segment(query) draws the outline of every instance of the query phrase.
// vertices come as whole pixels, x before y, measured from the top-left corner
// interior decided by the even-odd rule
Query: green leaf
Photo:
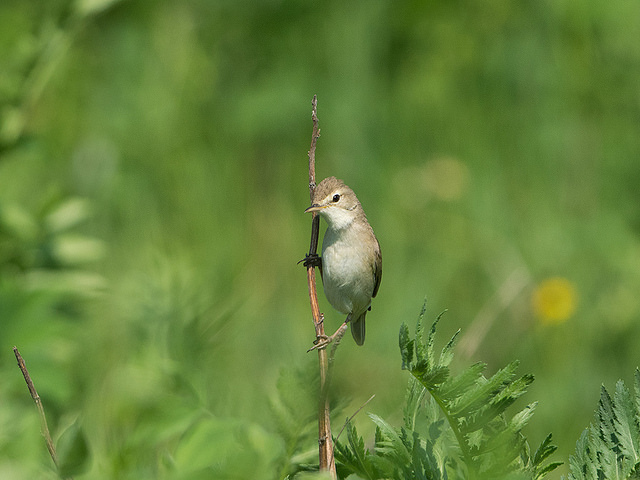
[[[536,480],[542,478],[554,470],[564,464],[562,463],[564,462],[551,462],[540,469],[536,471],[536,473],[534,479]]]
[[[544,460],[557,450],[557,446],[556,446],[551,443],[552,439],[552,434],[550,433],[543,441],[538,448],[535,453],[533,459],[533,465],[537,466],[541,465]]]
[[[486,369],[486,364],[478,362],[472,365],[456,376],[450,377],[438,388],[438,394],[449,403],[470,389],[479,381],[482,376],[482,372]]]
[[[576,444],[576,450],[569,460],[569,480],[585,479],[590,480],[627,478],[638,478],[640,431],[640,375],[637,369],[634,378],[634,398],[621,380],[617,382],[613,399],[603,385],[594,421],[587,427]]]
[[[335,442],[335,449],[336,459],[340,461],[345,468],[351,473],[355,473],[365,479],[373,480],[380,477],[376,474],[375,468],[371,461],[369,452],[366,450],[364,440],[358,434],[356,429],[350,421],[347,425],[347,445],[343,444],[338,441]]]
[[[60,264],[66,266],[73,266],[96,261],[102,258],[105,252],[105,246],[103,242],[97,239],[76,234],[68,233],[60,234],[51,240],[50,247],[52,257]]]
[[[318,387],[317,382],[318,369],[312,361],[299,366],[283,368],[277,382],[277,392],[271,395],[269,400],[270,414],[276,429],[284,444],[284,453],[279,461],[278,478],[284,478],[303,468],[308,462],[317,461],[317,454],[308,456],[308,444],[317,438],[317,412],[315,396]]]
[[[408,326],[403,322],[400,329],[399,340],[399,344],[401,352],[402,360],[402,370],[409,370],[413,368],[414,341],[410,339]]]
[[[490,415],[491,413],[495,416],[499,415],[505,412],[507,408],[513,404],[518,398],[526,393],[528,386],[532,383],[534,379],[533,375],[527,374],[505,385],[505,387],[498,391],[491,399],[488,406],[485,410],[486,411],[485,415]],[[528,408],[535,408],[530,405]],[[518,428],[522,428],[523,425]]]
[[[424,342],[424,330],[423,321],[426,310],[426,300],[423,305],[416,324],[415,344],[416,362],[416,368],[427,371],[430,367],[427,350],[427,346]]]
[[[534,475],[534,480],[537,480],[543,477],[563,464],[562,462],[552,462],[543,466],[542,463],[552,454],[557,450],[557,447],[551,443],[552,439],[552,434],[549,434],[540,445],[533,456],[531,467]]]
[[[467,416],[486,403],[509,382],[518,366],[519,361],[514,361],[494,374],[489,380],[481,381],[477,387],[469,390],[453,403],[451,407],[451,414],[456,417]]]
[[[507,430],[515,434],[521,431],[531,418],[537,406],[537,401],[528,405],[522,410],[513,416],[511,420],[508,425]]]
[[[410,377],[405,398],[405,404],[403,411],[404,426],[409,430],[415,430],[416,419],[422,403],[427,391],[425,387],[416,379],[414,377]]]
[[[86,16],[95,15],[108,9],[112,6],[116,4],[122,0],[78,0],[76,3],[76,9],[77,13],[81,16]]]
[[[437,325],[445,312],[443,310],[436,318],[431,327],[426,343],[426,353],[427,361],[428,365],[432,368],[436,367],[434,348],[435,337],[436,329]],[[426,305],[422,308],[426,307]]]
[[[638,443],[640,439],[640,429],[636,420],[636,413],[634,410],[634,404],[629,391],[621,380],[616,383],[616,391],[614,397],[614,426],[617,438],[624,458],[631,462],[631,468],[640,461],[640,457],[638,451]]]
[[[603,385],[601,388],[601,395],[597,412],[597,416],[599,420],[600,437],[605,443],[608,448],[613,448],[616,444],[615,440],[611,437],[615,435],[614,430],[614,423],[613,402],[609,394]]]
[[[369,416],[378,427],[386,442],[385,442],[392,450],[399,461],[400,464],[407,464],[411,463],[411,458],[408,451],[406,449],[405,445],[398,434],[393,427],[392,427],[381,418],[374,414],[369,414]]]
[[[590,443],[589,439],[590,429],[586,428],[583,432],[577,442],[575,454],[569,457],[569,466],[570,472],[568,476],[569,479],[580,480],[595,480],[598,478],[595,453],[589,447]]]
[[[439,363],[443,366],[448,366],[453,358],[453,348],[455,344],[458,335],[459,335],[461,331],[459,328],[457,331],[443,349],[441,353]]]
[[[634,394],[635,394],[634,398],[635,418],[635,422],[640,426],[640,369],[636,368],[634,375]]]
[[[426,371],[420,372],[415,372],[414,374],[419,381],[429,389],[435,389],[439,385],[445,382],[449,376],[449,368],[442,366],[437,366],[433,368]]]
[[[58,469],[59,475],[63,478],[71,477],[82,473],[87,470],[90,457],[90,452],[86,437],[78,420],[77,420],[64,430],[57,443],[58,465]]]
[[[48,231],[53,233],[57,233],[68,230],[89,219],[91,215],[91,207],[89,201],[83,198],[72,197],[64,200],[58,204],[48,213],[44,219],[44,223]]]
[[[409,365],[405,348],[401,350],[404,365],[408,365],[411,373],[431,395],[433,402],[418,402],[418,388],[411,383],[404,415],[404,423],[406,431],[396,437],[386,436],[384,446],[390,450],[396,452],[402,440],[413,461],[412,473],[403,471],[404,477],[396,475],[392,478],[421,478],[422,473],[427,478],[435,478],[433,465],[446,465],[450,478],[469,477],[500,479],[505,478],[540,478],[558,465],[531,465],[528,445],[521,431],[533,414],[535,403],[528,406],[509,420],[505,412],[527,389],[534,379],[532,375],[526,374],[514,380],[519,363],[514,361],[487,379],[482,375],[486,368],[484,363],[473,364],[458,375],[451,375],[449,367],[453,357],[453,349],[458,332],[451,339],[443,349],[437,360],[434,353],[437,325],[444,312],[437,316],[425,338],[423,324],[424,306],[416,325],[414,340],[416,362]],[[415,444],[410,430],[418,425],[416,411],[424,404],[436,406],[440,413],[426,415],[429,425],[427,438],[415,437],[420,440],[419,445]],[[401,330],[401,345],[406,347],[411,342],[407,328],[404,324]],[[550,446],[543,452],[549,456],[555,448]]]

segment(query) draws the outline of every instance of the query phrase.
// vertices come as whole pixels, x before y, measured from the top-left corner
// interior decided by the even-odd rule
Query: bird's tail
[[[364,344],[365,338],[365,321],[366,311],[356,319],[351,321],[351,332],[356,344],[360,345],[360,346]]]

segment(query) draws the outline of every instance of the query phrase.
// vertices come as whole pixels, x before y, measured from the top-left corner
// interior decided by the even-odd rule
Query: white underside
[[[330,227],[325,234],[322,251],[323,280],[324,292],[331,305],[337,310],[346,314],[352,313],[355,319],[369,308],[374,287],[373,267],[371,263],[371,254],[366,260],[367,248],[357,241],[358,236],[353,228],[334,229]]]

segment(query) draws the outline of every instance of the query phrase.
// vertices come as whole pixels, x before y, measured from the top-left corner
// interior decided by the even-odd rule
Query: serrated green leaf
[[[518,398],[526,392],[526,388],[533,380],[533,375],[526,375],[514,381],[506,384],[504,388],[494,394],[492,398],[479,409],[465,424],[465,430],[470,432],[483,427],[504,413],[509,406]]]
[[[427,391],[426,389],[414,376],[410,376],[405,397],[405,404],[403,410],[404,427],[410,430],[415,430],[416,417]]]
[[[597,451],[594,449],[590,448],[590,443],[591,429],[586,429],[579,440],[580,448],[576,450],[578,462],[577,464],[573,464],[571,471],[575,474],[580,475],[576,478],[583,478],[591,480],[598,480],[598,466]]]
[[[628,479],[637,477],[639,473],[636,468],[639,463],[640,421],[638,421],[640,405],[640,375],[637,369],[634,378],[634,399],[622,381],[617,382],[613,399],[603,385],[594,421],[584,431],[576,445],[576,450],[569,460],[569,480],[585,479],[590,480],[616,478],[623,478]]]
[[[461,331],[459,328],[456,333],[452,337],[445,347],[443,349],[440,356],[439,364],[442,366],[449,366],[453,358],[453,348],[455,344],[458,335],[459,335]]]
[[[410,463],[411,459],[403,441],[393,427],[386,422],[380,417],[374,414],[370,414],[368,415],[380,430],[382,435],[387,441],[397,457],[399,458],[401,464],[406,464]]]
[[[534,380],[533,375],[527,374],[505,385],[504,387],[494,394],[490,401],[491,408],[496,410],[497,414],[502,413],[520,397],[525,393],[528,387]]]
[[[532,416],[537,406],[537,401],[528,405],[522,410],[512,417],[508,429],[514,433],[522,431],[522,429],[528,422]]]
[[[634,395],[635,417],[636,421],[640,426],[640,369],[636,368],[634,375]]]
[[[351,446],[351,451],[354,455],[354,457],[358,464],[361,468],[365,468],[365,461],[367,454],[365,447],[364,440],[357,433],[355,426],[350,422],[348,423],[347,429],[349,445]]]
[[[628,390],[622,381],[618,381],[616,385],[616,390],[614,396],[614,403],[613,407],[614,415],[614,426],[617,438],[621,449],[621,453],[630,465],[628,466],[629,472],[640,460],[640,456],[638,452],[638,443],[640,440],[640,429],[636,420],[636,413],[634,410],[634,403]]]
[[[359,436],[355,427],[351,422],[347,422],[347,444],[342,444],[338,441],[335,442],[335,449],[336,459],[340,461],[343,468],[347,469],[350,473],[355,473],[362,478],[373,480],[380,477],[376,473],[375,464],[371,462],[372,457],[365,448],[364,440]]]
[[[474,387],[481,377],[486,367],[485,363],[478,362],[472,365],[456,376],[450,377],[443,384],[439,386],[438,393],[443,400],[450,403],[470,389]]]
[[[410,339],[408,326],[403,322],[400,329],[399,338],[399,346],[401,351],[402,365],[402,370],[411,370],[413,367],[413,359],[414,341]]]
[[[485,381],[478,382],[476,387],[468,390],[451,405],[451,414],[456,417],[467,416],[471,414],[481,406],[488,402],[514,375],[519,363],[518,361],[514,361],[494,374],[491,378]]]
[[[424,337],[424,327],[423,322],[424,316],[426,309],[426,301],[423,306],[417,321],[415,335],[415,342],[416,364],[419,366],[421,370],[425,370],[429,368],[429,363],[428,359],[427,348]]]
[[[607,448],[614,448],[615,443],[611,435],[615,435],[613,405],[612,399],[604,386],[601,386],[601,395],[598,407],[597,414],[599,421],[599,435],[601,440],[606,444]]]
[[[563,465],[563,462],[551,462],[540,469],[536,472],[535,476],[535,480],[542,478],[554,470]]]
[[[424,372],[420,372],[414,373],[415,377],[429,390],[434,390],[439,385],[445,382],[449,375],[449,371],[447,367],[439,367],[439,366]]]
[[[534,455],[532,462],[534,466],[538,466],[542,464],[542,462],[557,450],[557,446],[552,444],[552,434],[550,433],[543,441],[537,449]]]
[[[478,458],[479,466],[479,470],[482,478],[508,478],[507,473],[513,472],[522,479],[524,476],[524,471],[517,475],[517,469],[521,466],[515,464],[517,459],[520,457],[520,453],[523,449],[526,441],[522,434],[513,435],[506,431],[503,431],[491,437],[489,442],[478,451],[483,455]]]
[[[435,368],[439,365],[436,364],[434,348],[435,336],[437,325],[445,312],[443,311],[437,316],[430,329],[426,342],[426,354],[427,362],[431,369]]]
[[[411,456],[412,460],[412,469],[405,474],[404,478],[414,478],[420,480],[440,480],[442,477],[442,470],[437,459],[434,455],[431,446],[427,444],[423,447],[417,432],[413,432]]]
[[[467,477],[501,479],[532,479],[536,474],[542,476],[555,468],[557,464],[532,466],[526,440],[520,431],[532,415],[535,404],[530,405],[509,420],[505,410],[524,394],[533,380],[533,375],[525,375],[513,380],[519,362],[512,362],[487,380],[482,374],[487,366],[482,363],[474,364],[458,375],[452,376],[448,367],[453,357],[453,348],[459,332],[455,334],[441,352],[437,361],[434,352],[436,329],[442,314],[435,319],[425,339],[423,320],[425,311],[424,306],[417,323],[414,340],[415,360],[409,371],[431,395],[434,414],[428,415],[429,435],[426,440],[419,437],[411,429],[416,427],[417,410],[422,403],[417,401],[417,386],[413,385],[407,396],[407,407],[404,412],[404,427],[399,434],[376,418],[381,437],[376,443],[376,452],[389,458],[402,454],[405,463],[407,454],[411,456],[412,470],[407,470],[405,465],[397,468],[384,478],[441,478],[433,466],[446,464],[449,478]],[[401,329],[403,364],[407,365],[405,348],[410,343],[408,330],[405,324]],[[448,455],[441,445],[436,451],[430,441],[445,445],[448,441],[453,448]],[[544,456],[550,455],[556,448],[551,446]]]

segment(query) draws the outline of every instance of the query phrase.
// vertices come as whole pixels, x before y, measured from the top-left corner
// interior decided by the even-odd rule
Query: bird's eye
[[[332,202],[338,202],[340,200],[340,196],[339,194],[335,194],[332,199]]]

